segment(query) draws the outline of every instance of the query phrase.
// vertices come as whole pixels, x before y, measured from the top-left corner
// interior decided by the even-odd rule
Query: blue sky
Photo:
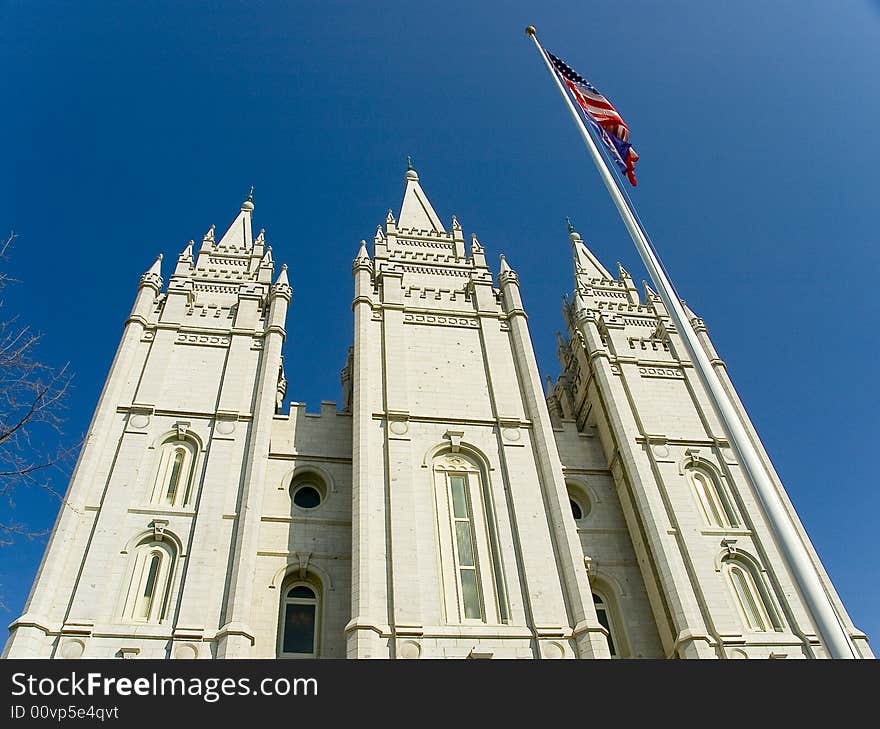
[[[519,272],[541,371],[556,376],[555,331],[561,327],[560,296],[571,289],[571,265],[564,218],[568,214],[606,266],[621,260],[638,281],[645,277],[637,256],[523,27],[533,22],[543,42],[609,95],[628,122],[640,159],[634,201],[683,298],[703,318],[821,556],[857,625],[876,639],[880,634],[880,575],[876,545],[880,507],[874,458],[878,431],[877,222],[880,109],[880,2],[777,2],[619,1],[613,4],[544,2],[251,2],[5,2],[0,5],[0,99],[0,228],[21,234],[8,267],[22,283],[5,293],[5,307],[44,333],[42,358],[77,372],[66,429],[72,441],[85,432],[141,275],[159,252],[172,257],[213,223],[225,229],[254,184],[256,225],[265,227],[276,258],[289,264],[294,293],[285,353],[289,399],[317,403],[339,397],[338,373],[351,340],[351,258],[401,199],[406,155],[412,154],[424,187],[443,220],[456,213],[466,232],[476,232],[494,261],[501,251]],[[0,549],[0,589],[10,621],[20,612],[44,547],[40,541]],[[59,504],[42,493],[18,493],[12,516],[40,529],[51,525]]]

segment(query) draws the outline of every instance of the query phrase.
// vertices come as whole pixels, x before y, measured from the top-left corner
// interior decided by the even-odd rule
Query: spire
[[[482,253],[484,250],[477,237],[476,234],[472,234],[471,239],[472,237],[472,252],[478,253]],[[502,261],[504,260],[503,254],[501,257]]]
[[[260,263],[260,267],[267,266],[271,267],[274,266],[274,262],[272,254],[272,247],[267,245],[265,253]]]
[[[569,231],[569,238],[573,249],[575,261],[575,271],[576,275],[582,272],[592,278],[600,278],[612,280],[612,276],[586,246],[569,218],[566,218]]]
[[[362,239],[360,242],[360,248],[355,260],[358,261],[370,261],[365,240]]]
[[[624,278],[632,278],[628,272],[622,265],[619,260],[617,263],[619,278],[623,279]]]
[[[174,271],[174,276],[187,276],[191,273],[194,261],[193,252],[194,241],[190,240],[178,257],[177,264]]]
[[[178,260],[182,262],[187,261],[191,263],[193,260],[193,252],[194,240],[190,240],[179,256]]]
[[[160,252],[152,266],[141,276],[140,282],[142,286],[145,285],[151,285],[156,288],[157,292],[161,287],[163,282],[161,275],[161,263],[163,256]]]
[[[425,230],[436,233],[446,233],[445,229],[420,185],[417,172],[411,165],[410,157],[407,171],[405,175],[406,186],[397,227],[416,230]]]
[[[159,253],[155,261],[145,275],[153,275],[161,277],[161,262],[163,258],[163,254]]]
[[[275,287],[288,286],[289,288],[289,284],[287,272],[287,264],[282,264],[280,273],[275,283]]]
[[[203,237],[203,242],[213,243],[215,239],[215,225],[212,223],[208,230]]]
[[[242,205],[239,214],[217,244],[217,248],[240,249],[248,250],[252,248],[253,244],[251,221],[251,215],[254,209],[253,198],[253,188],[252,187],[249,195]]]

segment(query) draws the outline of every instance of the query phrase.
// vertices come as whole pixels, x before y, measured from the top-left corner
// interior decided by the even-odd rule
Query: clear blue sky
[[[703,318],[838,590],[858,625],[880,642],[880,569],[877,558],[878,325],[877,175],[880,170],[880,1],[707,3],[700,0],[656,2],[360,2],[7,2],[0,3],[0,99],[0,228],[21,233],[10,267],[22,284],[6,294],[6,307],[44,333],[43,359],[76,370],[67,428],[72,440],[85,432],[141,274],[160,251],[171,258],[213,223],[225,230],[253,183],[256,225],[265,227],[277,260],[289,263],[294,295],[285,354],[291,399],[317,404],[339,396],[338,373],[351,340],[351,258],[402,198],[405,155],[412,154],[424,187],[444,221],[456,212],[466,232],[477,232],[494,261],[502,250],[520,274],[541,371],[556,376],[554,330],[561,328],[560,295],[571,290],[571,265],[564,218],[568,214],[607,266],[620,259],[638,280],[645,277],[629,240],[523,27],[533,22],[545,44],[593,81],[622,110],[641,158],[635,202],[682,295]],[[19,614],[44,547],[36,541],[0,550],[0,593],[8,604],[7,622]],[[40,528],[50,526],[59,505],[42,494],[17,496],[13,517]]]

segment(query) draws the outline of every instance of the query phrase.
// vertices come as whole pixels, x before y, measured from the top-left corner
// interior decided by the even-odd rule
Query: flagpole
[[[741,465],[753,486],[781,550],[787,559],[792,573],[831,658],[850,659],[858,657],[854,647],[820,579],[815,566],[782,500],[705,351],[658,257],[623,193],[600,153],[596,144],[560,80],[538,39],[534,26],[529,26],[525,31],[532,39],[567,106],[600,175],[677,330],[680,334],[702,382],[707,391]]]

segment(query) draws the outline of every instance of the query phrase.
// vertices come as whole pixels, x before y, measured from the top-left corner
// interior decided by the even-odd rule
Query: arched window
[[[745,561],[732,557],[723,559],[722,569],[734,596],[734,600],[736,604],[746,628],[752,631],[762,632],[775,630],[776,626],[775,613],[772,608],[772,604],[761,576],[753,566]]]
[[[709,470],[695,466],[689,466],[686,470],[687,476],[704,518],[710,526],[725,528],[737,526],[734,510],[724,491],[719,485],[717,479]]]
[[[592,595],[597,616],[598,621],[608,632],[608,643],[611,657],[616,658],[621,657],[620,647],[623,643],[619,632],[619,628],[612,615],[612,610],[609,603],[603,595],[594,591]]]
[[[278,654],[281,658],[314,658],[318,656],[319,646],[320,604],[319,592],[313,584],[299,582],[287,586],[282,592]]]
[[[171,507],[183,507],[191,505],[193,500],[193,466],[195,461],[196,447],[188,441],[182,440],[170,440],[162,444],[159,455],[159,466],[151,500],[155,504]]]
[[[123,617],[134,621],[156,623],[166,618],[176,551],[173,545],[167,541],[147,540],[140,543],[134,550],[132,556],[132,565],[123,610]]]
[[[505,622],[509,615],[500,558],[491,494],[481,468],[474,460],[460,453],[447,453],[434,458],[434,473],[441,561],[445,586],[447,620]]]

